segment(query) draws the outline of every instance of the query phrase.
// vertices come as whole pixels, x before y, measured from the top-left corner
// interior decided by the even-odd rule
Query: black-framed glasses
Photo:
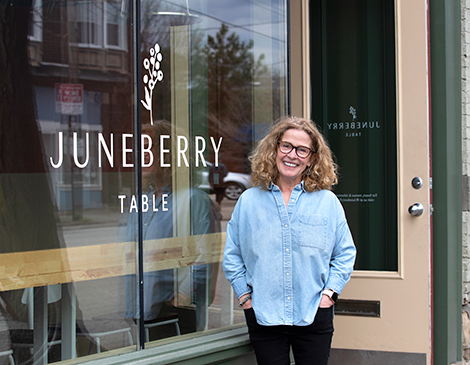
[[[295,149],[297,156],[301,158],[307,158],[314,151],[308,147],[304,146],[295,146],[289,142],[283,141],[279,141],[278,143],[279,149],[281,153],[286,154],[290,153],[293,149]]]

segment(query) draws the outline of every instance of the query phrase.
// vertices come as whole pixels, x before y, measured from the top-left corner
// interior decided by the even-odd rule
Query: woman
[[[338,199],[330,190],[337,182],[336,167],[330,150],[314,123],[305,119],[292,117],[282,120],[274,125],[268,134],[259,144],[251,157],[253,187],[245,191],[239,199],[227,228],[227,237],[223,263],[224,271],[233,288],[245,315],[251,341],[259,364],[289,364],[289,352],[292,347],[296,365],[309,364],[327,364],[333,331],[333,304],[349,279],[354,265],[356,251],[343,209]]]

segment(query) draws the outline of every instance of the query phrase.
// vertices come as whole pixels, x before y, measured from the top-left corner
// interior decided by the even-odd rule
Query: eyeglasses
[[[295,149],[297,156],[301,158],[307,158],[313,151],[309,147],[303,146],[295,146],[289,142],[283,141],[279,141],[278,144],[280,152],[284,154],[288,154],[294,149]]]

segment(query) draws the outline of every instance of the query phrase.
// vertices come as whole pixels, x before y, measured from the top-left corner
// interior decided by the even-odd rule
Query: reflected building
[[[118,1],[94,2],[73,1],[59,7],[56,1],[36,0],[33,4],[29,49],[36,99],[37,116],[43,137],[46,156],[58,161],[59,149],[63,148],[63,163],[56,169],[51,162],[48,167],[51,171],[54,194],[59,211],[73,211],[81,217],[81,209],[100,208],[115,201],[112,197],[129,182],[106,178],[112,167],[106,158],[102,166],[98,165],[98,134],[102,135],[108,144],[113,144],[113,135],[117,137],[125,133],[132,133],[132,84],[129,21],[129,8]],[[59,145],[57,140],[59,132],[63,133],[63,146]],[[122,163],[115,165],[119,172],[123,172]],[[120,145],[114,153],[116,157],[122,150]]]

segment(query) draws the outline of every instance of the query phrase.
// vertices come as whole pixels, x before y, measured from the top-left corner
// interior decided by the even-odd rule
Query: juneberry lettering
[[[152,140],[150,136],[143,134],[141,137],[142,154],[141,167],[150,167],[154,161],[154,152],[159,153],[160,159],[160,167],[171,167],[171,163],[165,163],[165,155],[170,154],[171,139],[171,135],[160,135],[160,150],[155,152],[152,146]],[[72,141],[73,160],[77,167],[83,169],[89,164],[90,156],[90,136],[88,132],[85,133],[84,144],[83,149],[85,156],[79,156],[79,140],[77,132],[73,132]],[[114,136],[110,133],[109,144],[106,141],[102,133],[98,133],[98,143],[96,144],[98,149],[98,166],[101,167],[104,153],[111,167],[114,168]],[[189,167],[189,162],[188,158],[189,150],[189,141],[187,137],[178,134],[176,146],[177,166],[181,167],[183,163],[185,167]],[[207,167],[204,155],[208,147],[205,139],[201,136],[194,136],[194,149],[195,163],[196,167],[202,166]],[[122,167],[134,167],[134,163],[130,162],[128,158],[133,151],[132,134],[122,134],[121,138],[122,162]],[[52,167],[56,169],[60,168],[63,164],[64,158],[64,141],[63,132],[58,132],[58,150],[57,163],[52,156],[49,158]],[[210,145],[213,150],[215,159],[214,164],[217,168],[219,161],[219,153],[223,137],[216,141],[213,137],[209,137]],[[148,155],[148,162],[145,162]]]
[[[379,122],[377,121],[373,121],[367,122],[356,121],[358,122],[341,122],[327,123],[328,130],[340,130],[361,129],[380,129],[381,127]]]
[[[147,212],[150,210],[154,212],[160,211],[157,202],[157,197],[153,193],[149,202],[149,198],[146,194],[141,196],[141,202],[142,212]],[[138,207],[136,195],[132,195],[130,199],[129,206],[129,213],[138,212]],[[168,194],[162,194],[161,198],[161,211],[168,211],[167,200]],[[118,199],[120,200],[121,212],[122,214],[124,211],[124,202],[128,196],[125,195],[118,195]]]
[[[350,133],[346,133],[346,137],[361,137],[362,133],[361,135],[361,132],[352,132]]]

